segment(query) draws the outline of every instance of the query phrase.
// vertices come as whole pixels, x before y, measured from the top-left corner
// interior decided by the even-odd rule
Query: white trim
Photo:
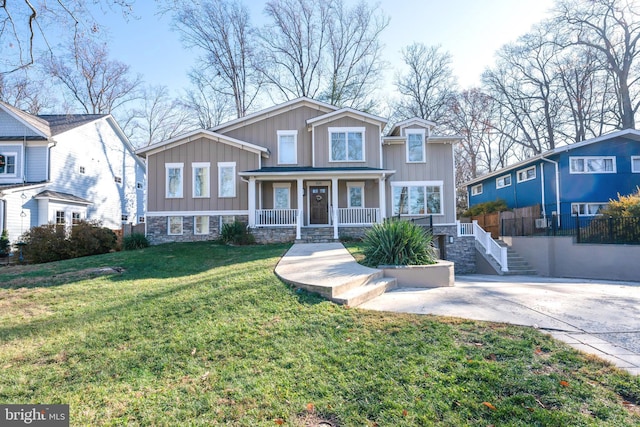
[[[444,196],[444,181],[400,181],[390,182],[391,190],[391,212],[392,216],[396,216],[394,202],[393,187],[421,187],[425,188],[425,212],[414,214],[410,213],[404,214],[400,214],[400,216],[408,217],[424,215],[441,216],[445,216]],[[439,187],[440,201],[440,213],[430,213],[426,212],[427,197],[426,190],[426,186]]]
[[[328,145],[329,152],[329,156],[328,158],[330,163],[366,163],[366,127],[328,127],[329,138]],[[361,133],[362,137],[362,159],[358,160],[352,160],[348,159],[349,150],[348,149],[348,133]],[[332,157],[333,153],[332,146],[332,133],[345,133],[345,153],[346,157],[345,160],[334,160]]]
[[[229,210],[227,211],[154,211],[146,213],[146,217],[155,217],[178,216],[210,216],[233,215],[237,216],[242,215],[248,215],[250,211],[246,210]]]
[[[636,170],[634,167],[634,161],[636,160],[640,162],[640,156],[631,156],[631,169],[632,173],[640,173],[640,164],[639,162],[639,166]]]
[[[210,188],[211,187],[210,162],[191,162],[192,182],[192,197],[195,199],[210,198],[211,193]],[[197,169],[206,169],[207,173],[206,179],[207,181],[207,185],[206,189],[208,194],[198,196],[195,194],[196,186],[196,177],[195,170]]]
[[[500,189],[504,188],[509,187],[512,185],[512,178],[511,174],[505,174],[507,175],[503,175],[496,178],[496,189]],[[508,176],[509,180],[508,185],[505,180]],[[500,180],[502,180],[502,185],[500,185]]]
[[[184,192],[184,163],[165,163],[165,198],[170,199],[174,199],[183,198]],[[180,169],[180,186],[179,190],[176,195],[169,195],[169,169]]]
[[[352,208],[366,208],[365,199],[365,185],[364,181],[359,181],[357,182],[347,182],[346,187],[347,185],[347,207],[351,209]],[[351,198],[350,189],[352,188],[360,188],[361,192],[361,206],[351,206]]]
[[[520,183],[536,179],[537,177],[537,170],[536,165],[532,165],[532,166],[522,169],[516,171],[516,175],[517,183]],[[528,171],[533,169],[534,173],[532,177],[528,177],[528,172]],[[521,179],[520,174],[524,172],[524,179]]]
[[[617,173],[616,156],[569,156],[569,174],[613,174]],[[612,171],[587,171],[587,163],[591,160],[602,160],[600,161],[608,160],[612,160]],[[574,171],[572,166],[574,160],[583,160],[583,171]]]
[[[406,163],[426,163],[426,129],[421,129],[412,128],[408,129],[405,129],[406,143],[405,145]],[[422,138],[421,144],[422,150],[422,160],[410,160],[410,148],[409,139],[410,135],[420,135]]]
[[[273,209],[291,209],[291,183],[274,183],[272,184],[273,192]],[[287,205],[287,207],[276,207],[276,189],[281,189],[284,188],[288,190]]]
[[[297,148],[298,144],[297,140],[298,132],[297,130],[277,130],[277,165],[287,165],[298,164],[298,152]],[[280,138],[283,136],[293,136],[293,155],[294,159],[293,162],[283,162],[281,159],[281,154],[282,152],[280,144],[281,142]]]
[[[17,177],[19,168],[18,167],[18,161],[19,157],[17,152],[0,152],[0,154],[4,156],[5,158],[5,171],[6,169],[6,158],[10,156],[14,157],[14,172],[12,173],[0,173],[0,178],[2,178]],[[23,155],[21,161],[21,163],[25,163],[24,149],[23,151]]]
[[[228,145],[257,154],[268,156],[269,152],[267,148],[233,138],[204,129],[198,129],[177,136],[168,140],[156,143],[146,147],[136,150],[135,154],[146,157],[176,146],[178,146],[199,139],[197,138],[205,137],[211,140]]]
[[[218,198],[235,198],[237,194],[237,190],[236,189],[237,185],[236,174],[236,162],[217,162],[218,170]],[[233,187],[232,185],[233,195],[228,195],[222,196],[222,186],[221,171],[226,168],[232,168]]]
[[[359,111],[349,107],[346,107],[341,109],[320,115],[306,120],[307,125],[314,127],[334,120],[344,116],[348,116],[358,120],[380,125],[386,125],[387,120],[379,116],[376,116],[365,112]]]
[[[331,207],[329,203],[328,210],[328,224],[310,224],[310,215],[311,211],[310,202],[311,196],[310,187],[315,186],[320,187],[325,186],[328,188],[328,192],[327,197],[330,197],[331,192],[332,188],[332,181],[315,181],[307,179],[305,191],[307,195],[306,200],[306,219],[305,223],[309,226],[329,226],[331,222]]]
[[[609,202],[575,202],[571,203],[571,215],[575,215],[574,210],[574,206],[583,205],[585,209],[584,210],[585,212],[589,210],[587,205],[595,205],[600,206],[604,205],[605,207],[607,206]],[[599,214],[597,213],[579,213],[579,215],[584,216],[595,216]]]
[[[473,186],[471,186],[471,196],[477,196],[483,194],[483,185],[484,184],[480,183]],[[477,188],[479,188],[479,191],[476,191]]]
[[[210,234],[210,216],[208,215],[194,215],[193,220],[193,234],[196,235],[206,235]],[[197,219],[198,218],[206,218],[206,232],[203,232],[199,233],[196,231]]]
[[[174,215],[176,214],[167,216],[167,235],[183,235],[184,233],[184,216],[180,215]],[[172,233],[171,230],[171,218],[180,218],[180,233]]]

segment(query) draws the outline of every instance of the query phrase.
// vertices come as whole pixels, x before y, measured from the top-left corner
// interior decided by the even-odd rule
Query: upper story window
[[[425,162],[426,157],[425,154],[425,132],[423,129],[419,130],[406,130],[407,140],[406,150],[407,158],[407,163]]]
[[[117,176],[115,178],[114,176],[114,181],[117,183],[122,183],[122,178]]]
[[[351,182],[347,183],[348,193],[348,208],[365,208],[364,197],[364,182]]]
[[[0,175],[16,175],[16,159],[17,153],[4,153],[0,155]]]
[[[496,188],[500,189],[506,187],[511,186],[511,175],[505,175],[496,179]]]
[[[471,195],[474,196],[479,195],[483,193],[483,184],[478,184],[471,187]]]
[[[79,173],[81,174],[85,174],[86,171],[84,166],[79,166]]]
[[[297,130],[277,130],[278,140],[278,164],[297,164]]]
[[[631,167],[632,173],[640,173],[640,156],[632,156],[631,159]]]
[[[142,182],[137,182],[136,184],[136,188],[139,189],[143,189],[143,185]]]
[[[391,183],[393,196],[392,203],[393,215],[438,215],[443,214],[441,199],[443,182],[413,182],[401,183]]]
[[[330,146],[330,161],[335,162],[365,162],[365,150],[364,143],[365,127],[360,128],[329,128]]]
[[[128,215],[126,214],[122,214],[121,217],[121,221],[123,222],[127,222],[128,220]]]
[[[218,162],[218,197],[227,197],[229,198],[236,197],[236,162]]]
[[[286,183],[273,183],[274,209],[290,209],[290,184]]]
[[[536,178],[536,166],[532,166],[525,169],[519,170],[517,173],[517,181],[518,183],[527,181],[532,180]]]
[[[615,156],[585,156],[581,157],[570,157],[570,174],[578,174],[582,173],[586,174],[599,173],[616,173],[616,162]]]
[[[210,162],[200,162],[198,163],[192,163],[193,177],[193,181],[192,185],[193,189],[193,198],[203,198],[210,197]]]
[[[183,163],[165,163],[166,175],[166,198],[183,198]]]

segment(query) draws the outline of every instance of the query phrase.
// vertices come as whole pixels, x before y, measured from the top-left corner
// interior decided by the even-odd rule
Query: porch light
[[[453,244],[454,240],[454,237],[451,235],[449,235],[448,238],[448,242],[449,244]]]

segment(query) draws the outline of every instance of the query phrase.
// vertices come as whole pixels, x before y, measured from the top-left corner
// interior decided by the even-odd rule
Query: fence
[[[526,217],[509,219],[503,219],[501,226],[501,236],[574,236],[577,243],[627,244],[640,244],[640,217],[625,217],[583,216],[576,215],[555,215],[545,218]]]

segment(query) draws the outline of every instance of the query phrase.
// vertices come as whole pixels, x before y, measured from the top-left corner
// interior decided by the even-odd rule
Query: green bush
[[[115,250],[117,243],[117,236],[112,230],[101,226],[101,223],[97,221],[88,221],[82,220],[72,226],[69,241],[71,250],[70,257],[73,258],[85,256],[103,254]]]
[[[432,235],[419,226],[405,220],[392,220],[380,224],[376,224],[364,235],[363,244],[364,264],[373,267],[380,265],[418,265],[435,264],[437,257],[432,241]]]
[[[246,224],[238,221],[234,221],[234,223],[228,224],[224,224],[221,231],[220,235],[220,239],[223,243],[230,244],[243,245],[247,245],[255,243],[255,237],[248,232]]]
[[[2,233],[0,237],[0,257],[7,257],[9,254],[11,249],[10,244],[10,242],[8,236],[8,232],[5,228]]]
[[[600,211],[600,215],[605,216],[610,216],[615,218],[622,217],[640,217],[640,187],[637,187],[636,192],[629,195],[622,195],[618,194],[618,200],[610,200],[606,208]]]
[[[23,234],[21,239],[25,244],[23,247],[23,255],[25,260],[34,263],[42,263],[61,260],[71,258],[71,251],[69,239],[67,239],[65,227],[52,224],[33,227]]]
[[[140,233],[133,233],[123,238],[123,250],[134,250],[146,248],[150,245],[148,240],[144,234]]]
[[[505,201],[501,199],[496,199],[498,200],[478,204],[470,208],[462,213],[462,217],[469,217],[476,216],[498,212],[507,211],[508,209],[507,205]]]

